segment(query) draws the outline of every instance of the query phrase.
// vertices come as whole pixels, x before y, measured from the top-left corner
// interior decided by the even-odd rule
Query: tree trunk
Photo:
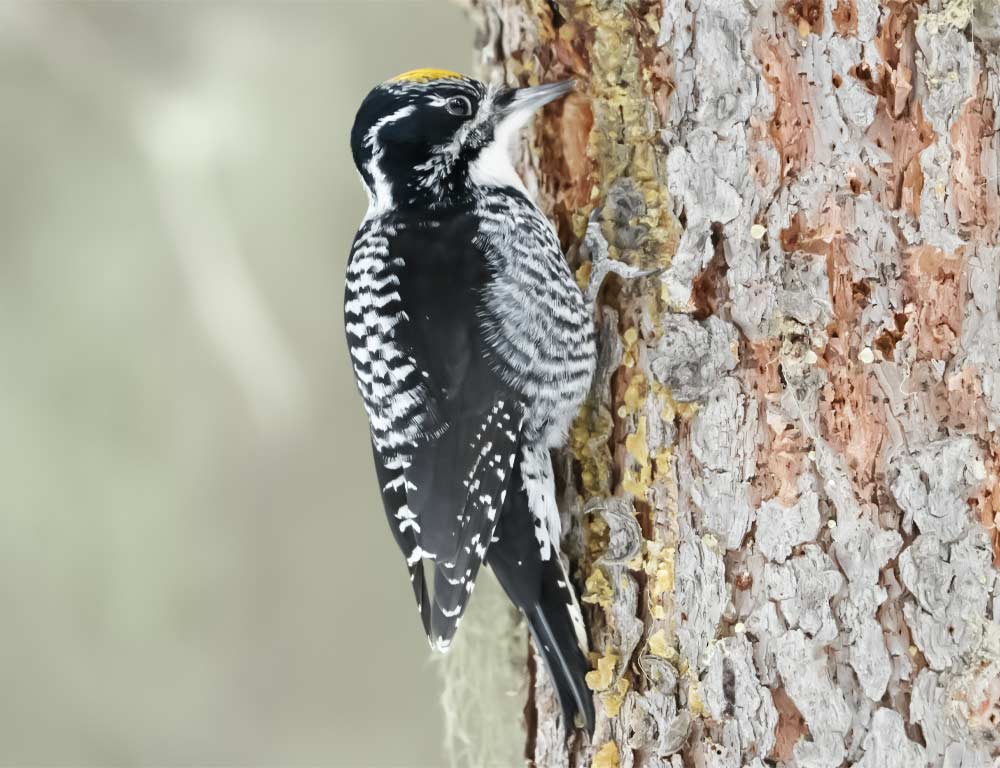
[[[602,355],[591,398],[574,427],[563,467],[565,547],[588,609],[599,720],[593,744],[563,741],[545,674],[534,675],[526,716],[528,757],[538,766],[761,768],[765,765],[984,768],[1000,764],[1000,540],[994,518],[1000,508],[1000,190],[997,179],[1000,138],[1000,9],[971,1],[773,0],[669,0],[478,0],[483,62],[493,75],[521,85],[575,76],[578,92],[546,110],[524,152],[525,173],[557,227],[582,283],[591,265],[578,246],[595,205],[601,233],[587,244],[633,266],[665,268],[658,277],[607,280],[597,303]]]

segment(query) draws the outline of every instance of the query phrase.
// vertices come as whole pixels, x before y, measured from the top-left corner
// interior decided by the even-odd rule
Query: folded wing
[[[408,398],[396,410],[414,409],[413,392],[420,392],[419,412],[433,415],[433,429],[383,454],[375,450],[388,521],[405,556],[422,621],[432,647],[444,651],[451,642],[491,543],[522,442],[523,406],[520,398],[494,370],[486,337],[483,295],[492,276],[487,260],[475,244],[475,217],[457,212],[432,227],[417,227],[394,242],[391,256],[400,262],[398,289],[402,310],[392,340],[420,376],[420,387],[390,397]],[[432,571],[430,591],[424,571],[425,561]],[[468,243],[467,248],[455,248],[455,243]],[[452,288],[442,296],[443,284]]]

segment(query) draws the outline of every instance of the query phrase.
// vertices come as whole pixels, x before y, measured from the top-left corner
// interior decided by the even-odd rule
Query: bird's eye
[[[463,96],[456,96],[449,99],[446,103],[446,110],[452,115],[462,117],[469,117],[472,113],[472,107],[469,99]]]

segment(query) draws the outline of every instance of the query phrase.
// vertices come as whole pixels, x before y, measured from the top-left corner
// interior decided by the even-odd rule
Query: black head
[[[521,186],[509,153],[518,131],[539,107],[568,92],[573,86],[572,81],[521,89],[488,85],[452,72],[426,69],[406,73],[374,88],[365,99],[356,116],[350,141],[354,160],[369,195],[369,214],[406,207],[442,205],[470,194],[475,186]]]

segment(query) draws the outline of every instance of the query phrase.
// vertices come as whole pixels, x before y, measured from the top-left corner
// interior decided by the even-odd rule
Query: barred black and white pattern
[[[561,446],[589,388],[596,357],[592,313],[564,259],[555,230],[532,201],[512,165],[507,147],[524,119],[512,90],[451,77],[425,82],[390,83],[372,91],[359,113],[351,138],[355,162],[369,195],[369,209],[354,241],[347,272],[344,308],[345,330],[356,379],[370,423],[373,453],[387,519],[405,559],[421,621],[433,649],[446,651],[455,635],[482,563],[488,563],[509,596],[524,613],[558,691],[567,721],[576,713],[593,729],[593,700],[585,682],[587,641],[580,607],[559,554],[560,526],[550,449]],[[566,88],[545,86],[524,95],[530,105]]]
[[[434,436],[441,428],[435,418],[424,380],[427,372],[419,368],[416,360],[396,343],[394,331],[397,324],[407,319],[402,306],[399,286],[405,261],[401,255],[390,256],[389,239],[399,236],[402,229],[381,217],[365,220],[357,235],[347,270],[344,312],[346,332],[356,378],[370,421],[374,446],[385,458],[389,468],[402,469],[409,459],[411,446],[419,440]]]
[[[525,442],[522,473],[536,523],[536,535],[544,559],[549,558],[553,544],[559,546],[560,526],[549,449],[563,445],[570,425],[588,391],[593,374],[596,354],[592,315],[566,263],[552,225],[519,190],[490,188],[483,190],[475,210],[481,226],[478,238],[498,277],[485,292],[484,324],[506,382],[526,396]]]
[[[527,402],[526,425],[528,442],[551,447],[563,445],[568,428],[588,390],[594,369],[596,354],[591,308],[587,306],[564,258],[553,226],[523,194],[509,189],[485,189],[475,208],[481,225],[478,240],[497,274],[485,293],[487,337],[501,363],[504,376],[510,385],[524,394]]]

